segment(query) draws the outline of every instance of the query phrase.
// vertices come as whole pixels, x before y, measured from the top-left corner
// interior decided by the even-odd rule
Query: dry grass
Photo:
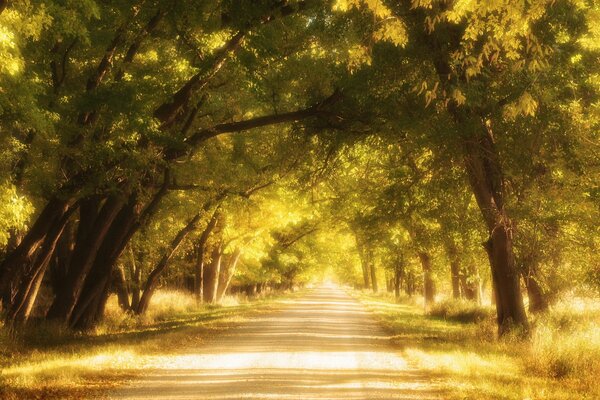
[[[272,308],[274,297],[239,304],[235,299],[229,299],[224,306],[197,306],[193,297],[181,292],[166,291],[158,292],[151,305],[146,316],[136,317],[120,311],[115,299],[111,298],[107,308],[106,319],[94,334],[86,335],[73,334],[55,325],[44,323],[32,324],[17,337],[9,337],[5,329],[0,328],[0,400],[30,399],[74,399],[87,398],[100,393],[142,372],[144,368],[151,368],[157,357],[180,353],[192,347],[200,345],[209,338],[254,313],[267,312]]]
[[[487,317],[476,323],[467,323],[425,315],[422,309],[410,304],[396,304],[391,296],[385,294],[375,295],[357,292],[356,296],[371,310],[394,335],[394,341],[402,350],[406,358],[416,366],[427,371],[444,382],[451,399],[484,399],[531,400],[552,399],[600,399],[600,387],[597,383],[600,371],[600,314],[589,310],[578,311],[568,302],[535,321],[531,339],[523,341],[512,338],[497,339],[494,317]],[[596,301],[588,301],[597,307],[600,303]]]

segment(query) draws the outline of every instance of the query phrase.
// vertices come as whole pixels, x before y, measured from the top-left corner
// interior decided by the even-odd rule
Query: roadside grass
[[[163,291],[158,293],[145,316],[137,317],[119,310],[116,299],[111,298],[107,307],[105,320],[93,334],[75,334],[55,325],[43,322],[30,324],[16,337],[9,335],[6,329],[0,326],[0,400],[31,399],[80,399],[94,397],[140,374],[146,369],[152,369],[160,356],[178,354],[201,344],[211,337],[251,316],[270,311],[277,307],[277,300],[282,297],[290,298],[297,294],[275,295],[252,301],[228,300],[223,306],[197,305],[192,296],[178,292]]]
[[[523,340],[512,337],[497,339],[495,321],[492,313],[475,305],[455,304],[446,305],[445,310],[433,309],[435,315],[426,315],[422,308],[410,302],[396,303],[392,295],[386,293],[376,294],[355,291],[354,295],[374,314],[392,335],[392,340],[402,351],[407,360],[415,366],[426,371],[447,390],[448,399],[491,399],[524,400],[551,399],[555,400],[600,399],[600,307],[597,302],[591,302],[587,310],[578,310],[566,303],[533,321],[533,329],[531,339]],[[444,318],[440,315],[452,314],[453,310],[457,311],[458,318]],[[463,322],[471,319],[478,322]]]

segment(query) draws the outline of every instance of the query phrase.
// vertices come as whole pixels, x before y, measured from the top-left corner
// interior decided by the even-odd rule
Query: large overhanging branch
[[[337,102],[342,98],[342,93],[337,89],[331,96],[320,102],[307,108],[285,113],[262,116],[246,120],[234,122],[218,124],[208,128],[200,129],[186,139],[184,143],[186,149],[168,149],[165,153],[165,161],[171,161],[180,158],[187,154],[189,150],[193,149],[203,142],[218,135],[230,133],[235,133],[262,127],[267,126],[290,122],[297,122],[308,118],[328,115],[326,108]]]
[[[199,130],[189,137],[185,141],[188,146],[195,147],[200,143],[221,134],[240,132],[256,128],[288,122],[296,122],[308,118],[326,114],[325,108],[337,102],[341,99],[342,95],[340,91],[336,90],[333,94],[321,102],[307,108],[290,112],[257,117],[252,119],[228,123],[219,124],[212,127]]]

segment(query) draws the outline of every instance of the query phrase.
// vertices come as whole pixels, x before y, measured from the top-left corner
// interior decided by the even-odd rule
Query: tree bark
[[[429,254],[422,251],[418,253],[418,254],[422,267],[424,280],[423,287],[423,292],[425,304],[426,308],[435,302],[435,293],[436,289],[432,274],[432,269],[431,258]]]
[[[217,302],[220,303],[226,293],[236,269],[237,264],[241,255],[241,249],[237,248],[234,253],[230,255],[225,263],[221,265],[221,269],[219,275],[219,280],[217,290]]]
[[[198,303],[202,302],[203,292],[203,286],[205,262],[206,245],[210,235],[215,228],[220,217],[220,207],[217,207],[213,213],[207,225],[200,236],[196,245],[197,251],[197,259],[195,267],[195,295]]]
[[[522,270],[523,278],[527,291],[529,301],[528,310],[532,313],[539,313],[547,311],[549,307],[549,303],[542,287],[539,281],[539,279],[536,266],[532,265],[525,265]]]
[[[17,290],[8,303],[6,315],[6,320],[10,326],[17,322],[25,322],[28,318],[34,303],[46,270],[59,239],[68,221],[75,209],[65,209],[61,216],[54,223],[48,232],[34,259],[28,266],[27,270],[24,275],[21,275]]]
[[[144,285],[143,292],[136,310],[135,313],[139,315],[144,314],[147,310],[151,299],[156,289],[159,278],[168,266],[169,262],[183,241],[196,227],[201,217],[201,213],[198,213],[188,221],[188,222],[177,234],[165,251],[161,259],[149,275]]]
[[[104,201],[97,212],[91,207],[81,214],[80,225],[77,236],[77,242],[72,256],[64,291],[57,293],[49,311],[47,317],[61,321],[68,322],[83,288],[87,274],[92,267],[99,249],[114,220],[125,203],[120,196],[112,196]]]
[[[454,242],[447,243],[447,253],[450,260],[450,265],[451,281],[453,298],[458,300],[461,296],[460,287],[460,262],[458,254],[458,250]]]
[[[396,264],[395,263],[394,274],[394,291],[396,300],[400,300],[400,295],[402,283],[402,281],[404,273],[404,264],[403,257],[400,257]]]
[[[16,248],[6,256],[0,265],[0,292],[5,307],[7,307],[12,303],[12,299],[21,281],[21,277],[26,274],[35,258],[36,253],[44,241],[52,242],[53,238],[47,238],[52,230],[56,234],[63,232],[58,225],[62,222],[67,223],[61,219],[72,206],[68,200],[53,198],[48,202],[24,237]]]
[[[378,292],[378,283],[377,279],[376,268],[372,253],[369,256],[369,268],[371,279],[371,283],[373,292],[376,293]]]
[[[459,115],[456,119],[471,133],[465,140],[465,166],[471,187],[473,191],[484,220],[488,228],[489,238],[484,244],[490,263],[496,299],[497,319],[499,335],[503,335],[515,328],[525,331],[529,330],[529,325],[520,289],[519,276],[515,263],[513,248],[513,226],[505,208],[504,195],[504,179],[489,122],[479,122],[474,126],[469,126],[469,118]]]
[[[129,296],[130,291],[129,291],[124,269],[122,265],[118,265],[114,270],[112,287],[113,287],[117,295],[118,301],[120,308],[124,311],[131,311],[130,297]]]
[[[370,281],[370,273],[368,257],[368,251],[359,238],[358,234],[355,233],[355,239],[360,260],[363,277],[364,288],[367,289],[371,288]]]
[[[82,291],[77,300],[68,323],[72,327],[84,331],[91,330],[103,316],[101,311],[104,307],[114,275],[114,268],[118,260],[130,238],[129,233],[137,218],[136,212],[137,200],[135,196],[131,196],[130,200],[119,212],[111,224],[94,259],[92,266],[85,278]]]
[[[210,263],[206,264],[204,269],[203,286],[203,299],[205,303],[213,304],[217,301],[218,279],[221,265],[222,253],[220,243],[213,248]]]

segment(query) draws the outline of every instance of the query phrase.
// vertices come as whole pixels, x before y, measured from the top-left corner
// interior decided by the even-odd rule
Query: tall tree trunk
[[[122,265],[117,265],[117,268],[114,269],[113,280],[112,286],[116,292],[118,301],[120,308],[124,311],[130,311],[132,310],[130,302],[130,293],[125,274],[125,271]]]
[[[435,283],[433,279],[433,275],[432,269],[431,258],[429,254],[425,252],[422,251],[418,253],[418,255],[422,266],[424,283],[423,286],[423,292],[425,304],[425,307],[428,307],[435,302]]]
[[[21,274],[17,274],[19,281],[18,285],[13,295],[11,295],[7,306],[5,306],[7,310],[5,318],[9,325],[19,322],[23,322],[27,320],[31,311],[44,275],[55,249],[57,243],[71,215],[75,209],[73,208],[64,208],[62,214],[54,222],[47,233],[42,244],[40,246],[40,250],[36,252],[35,257],[26,268]],[[16,283],[9,282],[9,288]]]
[[[64,291],[57,294],[47,314],[47,318],[68,322],[83,288],[87,276],[94,263],[99,249],[114,220],[124,204],[124,200],[118,196],[112,196],[103,201],[97,212],[93,205],[84,209],[81,215],[77,237],[77,242],[73,253]]]
[[[371,279],[372,289],[374,293],[378,293],[378,284],[375,263],[372,254],[372,252],[369,256],[369,268]]]
[[[198,303],[202,303],[203,293],[203,287],[205,263],[205,255],[207,242],[210,235],[216,227],[218,221],[221,217],[220,207],[217,206],[210,219],[207,225],[200,236],[196,244],[197,254],[197,259],[195,267],[195,295]]]
[[[219,277],[219,281],[217,291],[217,302],[221,302],[230,284],[232,278],[235,272],[237,264],[241,255],[241,249],[237,248],[234,253],[230,255],[225,263],[222,263],[220,272]]]
[[[363,276],[363,281],[364,287],[365,289],[369,289],[371,287],[370,283],[369,272],[368,264],[363,261],[361,261],[361,265]]]
[[[203,288],[203,299],[205,303],[213,304],[217,301],[218,279],[221,265],[222,253],[220,243],[213,248],[211,256],[211,261],[204,267]]]
[[[396,300],[400,300],[400,294],[404,272],[404,261],[403,256],[401,256],[395,265],[394,272],[394,291]]]
[[[194,267],[194,293],[196,301],[198,304],[202,303],[203,290],[202,289],[203,285],[204,267],[204,250],[199,250]]]
[[[411,297],[414,295],[416,289],[415,288],[415,277],[413,273],[409,271],[406,275],[406,294]]]
[[[453,239],[448,239],[447,250],[448,257],[450,261],[450,270],[452,289],[453,298],[457,299],[461,297],[460,286],[460,262],[458,254],[458,250],[456,244],[451,240]]]
[[[499,336],[504,334],[515,328],[527,331],[529,327],[519,283],[519,274],[516,267],[513,250],[513,226],[505,208],[504,195],[504,177],[502,172],[489,121],[482,122],[474,116],[461,116],[456,118],[471,134],[465,141],[465,166],[470,184],[489,232],[489,237],[484,246],[487,252],[490,263],[496,299],[497,319]],[[478,121],[474,126],[468,126],[469,117]]]
[[[69,326],[84,331],[91,330],[103,316],[101,311],[104,307],[114,275],[114,268],[118,260],[130,238],[130,230],[135,223],[137,216],[136,212],[137,206],[136,196],[132,196],[129,201],[119,212],[111,224],[94,259],[92,266],[85,279],[81,293],[78,298],[69,319]]]
[[[538,313],[547,311],[549,306],[548,301],[539,280],[537,267],[530,262],[526,262],[522,269],[523,279],[527,290],[529,302],[528,310],[533,313]]]
[[[147,310],[151,299],[156,289],[159,279],[159,278],[168,266],[169,262],[183,241],[196,227],[201,217],[201,213],[197,213],[194,217],[192,217],[184,227],[178,232],[176,236],[171,242],[169,246],[165,251],[161,259],[149,275],[144,285],[143,292],[138,305],[135,311],[135,313],[139,315],[144,314]]]
[[[43,243],[52,242],[55,238],[49,237],[50,231],[60,236],[62,231],[58,225],[62,222],[67,223],[62,218],[72,206],[68,200],[53,198],[46,205],[19,244],[12,252],[8,253],[0,265],[0,294],[5,307],[8,308],[11,303],[16,291],[18,287],[22,285],[22,276],[28,273],[38,250]]]
[[[462,269],[459,275],[462,293],[464,297],[468,300],[476,301],[477,303],[481,303],[481,280],[477,268],[475,264],[471,264],[467,269]]]

